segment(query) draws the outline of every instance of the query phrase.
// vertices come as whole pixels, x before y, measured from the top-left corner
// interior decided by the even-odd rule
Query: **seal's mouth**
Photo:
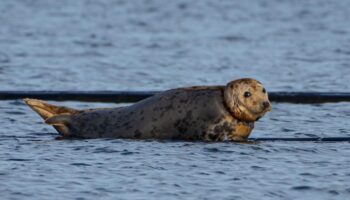
[[[269,103],[269,106],[264,109],[265,112],[268,112],[272,110],[272,106],[270,101]]]
[[[239,105],[238,105],[234,113],[234,117],[243,121],[248,121],[253,122],[251,121],[256,121],[256,118],[261,116],[261,113],[257,113],[253,111],[245,106],[241,104]]]
[[[269,112],[272,111],[272,106],[269,106],[266,110],[265,108],[265,112]]]
[[[260,110],[262,111],[255,111],[246,106],[240,102],[237,103],[239,103],[239,107],[238,105],[240,111],[246,114],[246,116],[250,116],[251,119],[254,119],[254,121],[258,121],[262,117],[268,112],[272,110],[272,108],[271,104],[267,107]]]

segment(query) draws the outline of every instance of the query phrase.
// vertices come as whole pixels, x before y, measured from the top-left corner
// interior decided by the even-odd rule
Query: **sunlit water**
[[[222,84],[232,79],[247,76],[261,80],[269,91],[349,91],[350,61],[350,28],[349,23],[350,1],[313,1],[309,3],[297,1],[221,1],[86,1],[2,0],[0,6],[0,90],[160,90],[189,85]],[[347,199],[350,195],[350,142],[331,143],[319,142],[263,142],[252,144],[118,140],[80,140],[60,141],[54,140],[56,133],[54,129],[44,124],[39,116],[19,101],[0,101],[0,199],[270,199]],[[274,103],[272,112],[258,122],[252,137],[316,137],[350,136],[350,103],[303,105]],[[115,106],[121,105],[71,102],[52,102],[58,104],[79,108]]]

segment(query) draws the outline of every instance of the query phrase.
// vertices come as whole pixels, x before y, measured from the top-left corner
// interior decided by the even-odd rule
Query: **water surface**
[[[319,0],[310,2],[266,0],[256,1],[158,1],[154,0],[136,1],[79,0],[75,1],[13,0],[1,0],[0,5],[0,90],[163,90],[180,86],[223,84],[232,79],[248,76],[261,80],[269,91],[349,91],[350,56],[350,2],[339,0],[333,1]],[[250,144],[121,140],[78,140],[58,141],[54,139],[57,135],[54,129],[44,124],[40,118],[19,100],[0,102],[0,199],[235,199],[347,199],[350,195],[350,144],[346,142],[329,143],[325,142],[261,142],[257,144]],[[258,122],[252,137],[323,137],[350,136],[350,103],[341,103],[302,105],[275,103],[272,112]],[[114,106],[123,105],[73,102],[51,102],[58,104],[79,108]]]

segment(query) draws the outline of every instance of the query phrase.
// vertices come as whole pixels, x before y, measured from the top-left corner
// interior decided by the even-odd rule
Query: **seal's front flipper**
[[[61,134],[66,137],[70,136],[68,125],[70,120],[70,116],[74,114],[79,112],[79,110],[61,106],[56,106],[40,100],[32,99],[24,99],[24,102],[40,115],[45,121],[48,124],[53,125],[56,130]]]

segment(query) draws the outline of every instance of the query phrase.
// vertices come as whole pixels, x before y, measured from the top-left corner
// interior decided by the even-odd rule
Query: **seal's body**
[[[46,120],[45,122],[54,126],[61,134],[65,138],[69,137],[90,138],[124,138],[147,139],[151,138],[162,139],[197,140],[218,141],[229,140],[242,141],[246,140],[254,127],[254,122],[271,108],[267,95],[261,84],[253,79],[242,79],[231,82],[226,86],[180,88],[166,91],[141,101],[130,106],[114,108],[79,110],[63,107],[59,107],[51,105],[39,100],[25,99],[25,102],[41,115]],[[253,100],[253,96],[245,97],[247,90],[251,94],[259,89],[261,90],[259,95],[255,95],[259,99]],[[247,103],[243,101],[249,98],[252,100],[251,105],[258,108],[246,108]]]

